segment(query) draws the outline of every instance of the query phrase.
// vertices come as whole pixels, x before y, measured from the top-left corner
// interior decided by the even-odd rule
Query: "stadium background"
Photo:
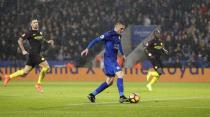
[[[5,68],[12,67],[22,67],[24,64],[25,57],[21,55],[20,50],[18,47],[17,42],[18,37],[24,32],[29,29],[29,23],[31,19],[36,18],[40,21],[40,30],[44,32],[47,38],[55,40],[55,47],[50,47],[44,46],[42,54],[46,57],[52,67],[66,67],[69,69],[77,67],[99,67],[103,59],[99,56],[97,56],[103,48],[100,44],[96,45],[90,52],[89,56],[82,58],[79,53],[87,46],[88,42],[105,31],[111,29],[116,21],[121,20],[125,22],[128,26],[132,25],[153,26],[160,26],[162,33],[162,38],[169,52],[169,56],[164,56],[162,59],[164,66],[170,68],[178,68],[182,69],[189,68],[208,68],[210,65],[210,17],[209,2],[206,0],[151,0],[147,1],[143,0],[101,0],[97,1],[93,0],[70,0],[68,1],[62,0],[1,0],[0,5],[0,9],[1,18],[0,22],[1,26],[0,28],[1,32],[0,36],[1,40],[0,45],[1,46],[0,53],[0,65],[4,74]],[[142,69],[146,61],[137,61],[133,66],[134,69]],[[98,62],[99,60],[99,65],[94,65]],[[135,45],[131,45],[134,49]],[[205,72],[205,74],[209,74],[209,72]],[[26,49],[27,47],[27,41],[26,43]],[[97,50],[98,52],[92,51]]]
[[[112,28],[116,20],[123,20],[129,25],[133,24],[136,25],[160,25],[162,30],[163,35],[162,37],[169,51],[169,56],[164,59],[164,61],[169,61],[169,66],[174,66],[178,67],[181,66],[182,61],[188,61],[186,66],[199,67],[209,67],[210,58],[208,54],[210,51],[210,23],[209,21],[210,17],[209,4],[208,0],[151,0],[147,1],[141,0],[101,0],[97,1],[93,0],[79,0],[81,1],[73,0],[67,1],[63,0],[1,0],[0,12],[1,16],[0,22],[1,26],[0,28],[1,32],[0,36],[1,40],[0,45],[0,53],[1,66],[6,61],[12,61],[12,65],[16,65],[18,60],[24,60],[23,56],[20,53],[17,43],[18,36],[29,29],[29,23],[32,18],[37,18],[40,22],[40,28],[46,35],[48,39],[53,39],[56,43],[56,47],[47,49],[44,53],[48,60],[61,61],[69,61],[80,67],[87,66],[93,58],[98,53],[91,51],[91,55],[86,58],[80,57],[80,53],[86,46],[89,41],[104,32]],[[102,50],[102,46],[98,45],[93,49],[98,50]]]
[[[17,81],[12,80],[7,87],[0,87],[0,117],[85,117],[108,117],[200,117],[210,117],[210,98],[209,94],[210,86],[209,84],[210,80],[210,54],[210,0],[0,0],[0,79],[5,74],[11,73],[24,66],[25,57],[21,55],[17,42],[19,35],[29,29],[29,23],[31,19],[36,18],[40,21],[40,28],[45,34],[47,38],[55,40],[55,47],[48,47],[46,44],[43,48],[43,53],[49,62],[51,67],[43,84],[44,89],[44,93],[40,94],[36,92],[34,85],[37,80],[39,69],[37,68],[24,78],[17,78]],[[82,58],[79,53],[87,46],[88,42],[105,31],[111,29],[117,20],[122,20],[127,23],[128,28],[134,26],[137,32],[142,29],[137,27],[160,27],[162,31],[162,38],[169,52],[169,56],[163,56],[162,60],[165,68],[164,69],[165,74],[161,76],[160,81],[154,86],[154,90],[150,93],[146,88],[145,68],[151,65],[146,61],[136,61],[132,67],[123,69],[125,73],[125,95],[135,92],[140,94],[141,102],[137,104],[118,104],[119,99],[116,86],[110,87],[98,96],[95,104],[89,103],[86,96],[100,84],[98,83],[104,80],[104,75],[101,68],[103,59],[101,55],[103,47],[99,44],[92,48],[89,56]],[[132,47],[131,51],[126,52],[127,57],[136,48],[136,44],[142,43],[137,39],[127,38],[123,38],[131,41],[131,45],[127,44]],[[25,42],[26,48],[28,48],[27,42]],[[134,30],[130,32],[134,34]],[[121,57],[119,55],[119,62]]]

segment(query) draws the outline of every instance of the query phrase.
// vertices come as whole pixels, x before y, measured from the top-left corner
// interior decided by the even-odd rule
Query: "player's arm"
[[[162,49],[162,53],[166,54],[167,56],[168,54],[168,50],[164,48],[166,47],[164,45],[161,41]]]
[[[101,39],[97,37],[98,38],[96,38],[89,43],[86,49],[81,52],[81,56],[85,55],[85,57],[88,53],[90,48],[94,46],[95,44],[101,40]]]
[[[53,47],[54,45],[54,40],[50,39],[51,40],[47,40],[45,37],[47,36],[45,34],[44,36],[41,31],[41,35],[43,35],[43,41],[44,43],[51,44]]]
[[[24,39],[26,39],[28,35],[27,33],[25,34],[23,34],[20,38],[19,36],[18,43],[18,44],[21,50],[23,55],[29,54],[28,53],[24,47],[23,43]]]
[[[168,49],[167,51],[164,47],[162,50],[163,50],[164,54],[168,55]]]
[[[111,34],[108,32],[107,32],[102,35],[96,38],[89,43],[86,49],[81,52],[81,56],[89,54],[88,53],[90,48],[92,48],[95,44],[108,38]]]
[[[145,43],[143,43],[143,48],[146,53],[149,53],[148,50],[150,48],[152,41],[151,40]]]
[[[143,49],[144,47],[144,50],[145,54],[149,56],[149,57],[153,57],[153,55],[150,50],[152,49],[150,48],[154,48],[152,46],[154,42],[152,41],[154,40],[152,40],[148,41],[146,44],[145,42]]]
[[[54,46],[54,40],[50,39],[52,40],[48,40],[44,39],[43,42],[51,45],[52,46]]]
[[[119,44],[119,50],[121,54],[121,56],[122,54],[125,61],[126,57],[124,54],[124,53],[121,42]]]

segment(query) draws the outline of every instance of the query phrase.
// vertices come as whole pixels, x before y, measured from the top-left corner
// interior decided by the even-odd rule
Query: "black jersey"
[[[21,37],[25,40],[27,39],[29,41],[30,47],[29,54],[40,54],[41,50],[42,42],[46,41],[45,40],[43,35],[42,32],[41,32],[37,30],[31,30],[23,34],[22,35]]]
[[[149,41],[148,41],[145,46],[145,50],[147,54],[149,53],[152,55],[150,56],[156,57],[160,57],[162,53],[163,55],[164,51],[163,48],[164,50],[164,45],[162,41],[159,39],[153,39]]]

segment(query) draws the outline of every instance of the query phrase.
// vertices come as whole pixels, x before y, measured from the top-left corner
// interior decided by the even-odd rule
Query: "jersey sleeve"
[[[111,35],[111,33],[107,32],[105,33],[91,41],[88,45],[87,47],[88,49],[94,46],[97,42],[104,41],[104,40],[109,39],[109,38]]]
[[[29,32],[25,32],[27,33],[23,33],[21,36],[22,39],[25,40],[29,38],[30,36]]]
[[[161,44],[162,48],[161,50],[163,54],[164,54],[168,55],[168,51],[165,47],[164,43],[163,42],[159,43]]]
[[[153,41],[154,40],[152,40],[148,41],[145,45],[145,48],[148,49],[150,49],[152,47]]]
[[[46,40],[47,36],[45,33],[41,32],[40,31],[40,35],[43,37],[42,40],[43,43],[47,43],[48,45],[48,41],[47,38]]]
[[[124,55],[124,53],[121,42],[119,44],[119,50],[122,55]]]

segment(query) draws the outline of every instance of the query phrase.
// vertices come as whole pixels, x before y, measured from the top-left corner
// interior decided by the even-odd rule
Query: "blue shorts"
[[[105,58],[104,61],[104,72],[106,76],[110,77],[114,77],[116,72],[121,71],[123,70],[121,68],[115,59],[113,59]]]

